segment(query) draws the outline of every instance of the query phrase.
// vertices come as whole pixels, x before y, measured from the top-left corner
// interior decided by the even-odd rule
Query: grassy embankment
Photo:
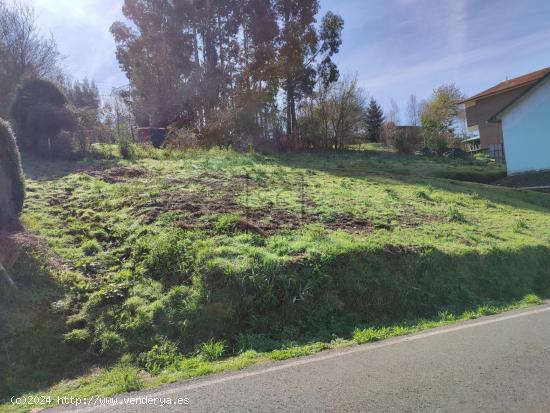
[[[150,150],[145,157],[130,163],[117,159],[58,164],[26,158],[25,171],[28,177],[28,199],[23,220],[28,229],[44,240],[58,257],[55,265],[44,265],[43,252],[27,250],[9,272],[19,286],[8,304],[9,314],[25,314],[23,321],[8,318],[5,325],[17,323],[5,340],[6,368],[0,386],[2,396],[40,391],[60,395],[108,395],[223,370],[239,368],[266,360],[277,360],[352,344],[372,341],[539,302],[532,294],[545,295],[550,285],[550,196],[452,179],[490,182],[503,176],[500,167],[475,161],[450,161],[375,152],[267,156],[221,151],[177,153]]]

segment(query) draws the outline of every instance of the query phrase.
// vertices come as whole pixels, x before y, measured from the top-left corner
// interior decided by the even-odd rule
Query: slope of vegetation
[[[543,188],[547,190],[550,186],[550,171],[541,171],[539,172],[534,172],[528,173],[507,177],[503,179],[498,181],[498,184],[504,186],[520,188]]]
[[[49,330],[50,339],[69,349],[56,355],[57,367],[76,348],[79,362],[66,366],[65,374],[79,375],[82,365],[119,363],[115,367],[59,387],[79,395],[117,392],[228,368],[239,368],[261,360],[281,359],[350,343],[349,338],[361,343],[509,308],[530,294],[545,295],[550,287],[550,195],[443,178],[473,176],[495,177],[503,173],[499,167],[478,161],[450,161],[370,151],[295,154],[268,156],[221,150],[189,152],[141,150],[133,163],[108,154],[113,148],[103,148],[94,161],[54,163],[29,157],[24,161],[29,199],[22,221],[58,255],[58,265],[49,266],[55,294],[38,296],[58,324]],[[49,365],[29,370],[28,358],[14,355],[1,382],[2,396],[38,390],[54,383],[63,374]],[[19,332],[9,336],[5,343],[8,354],[29,334]],[[25,271],[18,270],[19,261],[12,271],[16,284]],[[217,359],[231,355],[238,356],[222,362]]]

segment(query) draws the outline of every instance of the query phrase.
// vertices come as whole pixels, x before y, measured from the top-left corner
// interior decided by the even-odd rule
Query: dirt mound
[[[7,269],[9,269],[17,260],[21,251],[26,250],[32,250],[40,252],[42,256],[46,258],[48,266],[59,269],[64,266],[62,261],[44,242],[34,235],[25,231],[20,232],[7,234],[8,233],[0,233],[0,265]]]

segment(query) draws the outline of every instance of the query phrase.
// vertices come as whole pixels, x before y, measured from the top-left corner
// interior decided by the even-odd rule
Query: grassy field
[[[537,172],[528,173],[507,177],[497,181],[497,184],[510,187],[523,188],[532,188],[549,187],[544,189],[546,192],[550,192],[550,171],[543,171]]]
[[[9,271],[19,288],[0,312],[7,314],[1,322],[12,327],[4,344],[6,373],[0,380],[0,397],[43,391],[65,395],[107,395],[270,360],[282,359],[354,343],[363,343],[538,302],[533,294],[546,295],[550,286],[550,195],[488,185],[504,176],[500,166],[482,161],[454,161],[402,155],[376,150],[336,153],[311,153],[268,156],[221,150],[188,152],[144,151],[131,163],[103,150],[101,159],[67,163],[24,158],[28,195],[23,222],[38,237]]]

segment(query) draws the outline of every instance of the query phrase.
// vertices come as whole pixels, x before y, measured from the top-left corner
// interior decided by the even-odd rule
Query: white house
[[[515,99],[491,119],[492,122],[500,122],[502,126],[504,146],[508,175],[512,175],[525,172],[544,170],[550,170],[550,74],[547,74]]]

